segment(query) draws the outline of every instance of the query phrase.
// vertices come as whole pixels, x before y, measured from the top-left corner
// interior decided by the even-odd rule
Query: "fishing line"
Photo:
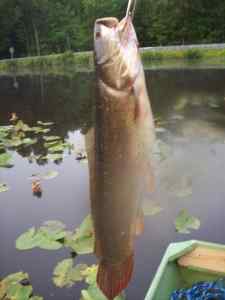
[[[134,15],[136,7],[137,0],[129,0],[126,13],[126,19],[130,14],[133,19]],[[133,9],[132,7],[133,5]]]

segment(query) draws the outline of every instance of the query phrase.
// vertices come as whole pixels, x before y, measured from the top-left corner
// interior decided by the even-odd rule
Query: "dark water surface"
[[[214,242],[225,243],[225,136],[225,69],[179,69],[146,71],[148,87],[155,117],[163,121],[157,135],[162,144],[163,149],[155,171],[157,187],[152,200],[156,201],[163,209],[160,214],[150,217],[146,217],[144,234],[136,240],[136,264],[134,276],[126,293],[129,300],[142,300],[165,250],[170,242],[192,239],[200,239]],[[50,163],[39,165],[28,161],[29,152],[14,153],[14,168],[0,170],[0,182],[5,182],[11,187],[8,192],[0,193],[0,277],[22,270],[30,274],[35,294],[40,294],[46,299],[62,300],[73,299],[79,300],[81,284],[68,289],[55,288],[51,279],[53,269],[60,260],[69,257],[69,252],[64,250],[55,251],[35,250],[21,252],[15,249],[15,241],[18,236],[32,226],[40,226],[43,221],[56,219],[64,222],[69,229],[76,228],[89,212],[89,192],[88,165],[79,163],[73,154],[66,156],[60,164]],[[32,125],[38,120],[55,122],[52,133],[73,142],[76,148],[84,148],[84,134],[92,125],[92,116],[94,107],[94,75],[84,74],[48,76],[46,75],[0,76],[0,125],[9,124],[10,112],[16,112],[19,118]],[[199,230],[187,235],[176,233],[173,220],[183,207],[201,220],[201,226]],[[59,176],[43,183],[43,194],[41,198],[37,198],[32,195],[30,182],[28,177],[35,173],[42,173],[51,170],[58,170]],[[33,146],[34,153],[43,155],[44,147],[39,143]],[[95,263],[94,256],[85,256],[77,259],[86,263]]]

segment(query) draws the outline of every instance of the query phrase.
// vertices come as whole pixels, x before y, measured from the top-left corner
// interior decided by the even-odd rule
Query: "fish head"
[[[126,89],[130,87],[137,76],[142,66],[139,53],[137,37],[132,22],[132,18],[129,16],[122,19],[119,23],[118,19],[110,17],[108,18],[97,19],[95,23],[94,36],[94,44],[95,60],[97,71],[104,83],[113,88],[120,90]]]

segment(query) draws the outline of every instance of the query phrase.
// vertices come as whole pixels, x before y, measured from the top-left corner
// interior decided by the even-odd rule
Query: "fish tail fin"
[[[134,264],[134,255],[132,254],[121,263],[119,264],[110,264],[106,262],[102,261],[100,262],[98,270],[97,279],[97,283],[99,287],[105,296],[110,300],[112,300],[117,296],[127,287],[132,276]]]

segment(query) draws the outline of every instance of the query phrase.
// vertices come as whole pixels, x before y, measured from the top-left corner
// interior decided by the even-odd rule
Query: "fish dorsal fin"
[[[122,262],[117,264],[112,264],[102,261],[100,262],[98,270],[97,279],[97,283],[99,287],[103,293],[107,298],[107,299],[112,300],[122,292],[128,285],[131,279],[133,271],[134,260],[134,256],[133,254],[128,257]]]

